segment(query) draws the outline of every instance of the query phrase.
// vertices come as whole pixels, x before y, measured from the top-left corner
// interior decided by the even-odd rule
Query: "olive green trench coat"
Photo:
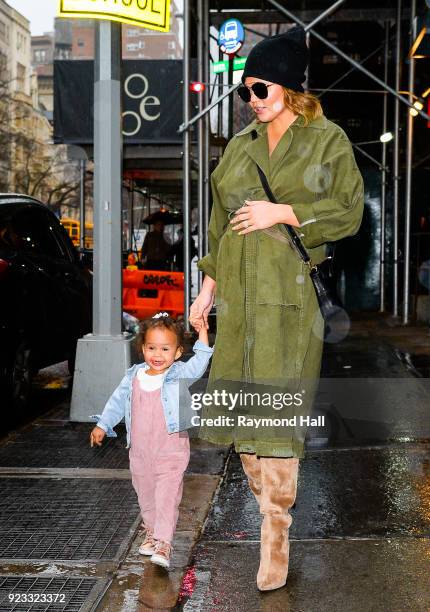
[[[364,205],[363,180],[356,163],[350,142],[341,128],[323,116],[306,125],[303,116],[299,115],[282,136],[270,157],[268,151],[267,124],[254,121],[232,138],[211,177],[213,203],[209,226],[209,253],[198,261],[198,268],[216,281],[217,331],[207,390],[226,388],[229,381],[237,381],[236,389],[243,383],[264,383],[282,391],[303,391],[299,413],[306,416],[310,414],[320,374],[324,332],[324,325],[308,270],[293,247],[283,224],[241,235],[234,230],[229,222],[233,212],[243,206],[245,200],[268,200],[257,173],[256,162],[263,169],[279,205],[290,204],[300,224],[296,229],[314,264],[322,261],[326,254],[326,243],[354,235],[360,227]],[[236,452],[254,452],[262,456],[303,457],[307,418],[302,427],[297,418],[289,421],[293,425],[268,427],[254,426],[239,427],[202,425],[200,436],[215,443],[235,443]],[[233,410],[208,405],[202,416],[233,416]],[[295,405],[284,410],[270,411],[276,417],[297,417]],[[251,132],[255,128],[259,137],[252,141]],[[262,411],[252,411],[261,416]]]

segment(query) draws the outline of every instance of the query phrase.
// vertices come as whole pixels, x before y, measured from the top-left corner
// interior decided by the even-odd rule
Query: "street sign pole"
[[[126,368],[130,365],[131,335],[122,333],[122,252],[121,244],[122,146],[121,111],[121,24],[101,20],[97,25],[95,67],[94,102],[94,252],[93,275],[93,332],[78,341],[70,419],[74,421],[88,421],[91,414],[101,412],[107,400],[124,375]]]
[[[121,51],[120,41],[121,35],[121,25],[107,21],[103,21],[97,24],[94,90],[94,192],[95,208],[94,212],[95,230],[94,272],[93,327],[94,335],[115,336],[121,334],[121,196],[122,171],[121,94],[120,73]]]
[[[234,102],[234,97],[230,95],[229,99],[228,116],[228,139],[230,140],[233,136],[233,124]],[[228,63],[228,83],[230,87],[233,82],[233,56],[229,56]]]

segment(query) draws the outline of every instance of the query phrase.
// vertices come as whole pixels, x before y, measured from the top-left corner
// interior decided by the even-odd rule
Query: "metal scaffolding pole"
[[[339,55],[348,62],[360,71],[362,72],[409,107],[412,108],[414,104],[410,100],[401,96],[392,88],[372,73],[359,63],[352,59],[335,45],[330,42],[324,37],[314,30],[312,29],[316,22],[320,20],[321,16],[315,20],[311,24],[307,25],[291,12],[281,5],[275,0],[268,0],[268,2],[277,8],[279,12],[290,18],[294,22],[302,26],[305,30],[309,32],[335,53]],[[430,116],[422,110],[417,112],[427,120],[430,120]]]
[[[135,184],[134,180],[131,180],[131,190],[129,194],[130,202],[129,221],[128,219],[129,224],[130,246],[130,252],[133,252],[134,230],[134,209],[135,203],[134,199],[135,189]]]
[[[339,83],[343,81],[349,74],[353,73],[355,69],[354,65],[346,72],[338,78],[329,86],[323,89],[317,90],[322,92],[319,98],[323,98],[322,97],[326,92],[337,91],[333,88]],[[360,61],[360,65],[363,65],[370,59],[375,55],[379,53],[383,45],[380,45]],[[384,92],[385,94],[385,89]]]
[[[188,316],[190,305],[190,225],[191,199],[190,160],[190,130],[185,130],[183,136],[183,227],[184,237],[183,241],[184,247],[184,323],[185,331],[190,331],[190,326]],[[190,96],[189,92],[190,74],[190,0],[184,0],[183,46],[183,115],[185,124],[189,123],[190,110],[189,108]]]
[[[230,96],[228,102],[228,132],[227,137],[229,141],[233,136],[233,129],[234,119],[233,114],[234,104],[234,100],[233,96]],[[233,83],[233,57],[228,55],[228,84]]]
[[[403,305],[402,322],[405,326],[409,321],[410,299],[409,293],[410,283],[410,222],[412,199],[412,169],[413,149],[414,117],[408,112],[407,123],[407,148],[406,171],[405,204],[404,235],[404,270]],[[413,105],[414,99],[415,60],[412,56],[409,60],[408,88],[409,94],[409,100]],[[411,0],[410,43],[410,48],[416,38],[416,0]]]
[[[86,165],[86,159],[79,159],[80,173],[80,249],[82,253],[85,248],[85,198],[85,187]]]
[[[338,48],[312,29],[313,26],[339,6],[345,0],[341,0],[317,17],[314,21],[307,25],[298,18],[292,13],[286,9],[274,0],[267,0],[283,14],[290,18],[292,22],[300,24],[305,30],[310,32],[334,52],[343,58],[353,66],[365,74],[394,96],[400,101],[412,109],[413,105],[407,98],[400,95],[393,89],[362,66],[362,65],[351,58]],[[234,91],[240,84],[240,82],[233,85],[222,95],[216,99],[201,112],[194,116],[188,123],[182,123],[177,132],[181,133],[188,129],[193,124],[212,109],[219,104]],[[430,116],[422,110],[417,112],[425,119],[430,120]]]
[[[221,102],[218,106],[218,118],[217,122],[218,126],[218,134],[217,132],[218,137],[222,137],[223,133],[223,105]],[[223,89],[223,77],[224,73],[222,72],[218,74],[219,83],[218,88],[218,100],[222,99]],[[223,53],[219,47],[218,61],[223,61]]]
[[[398,304],[399,274],[398,263],[399,239],[399,183],[400,179],[399,172],[399,159],[400,145],[399,140],[400,106],[399,101],[396,97],[394,109],[394,133],[395,137],[394,141],[393,162],[393,179],[394,183],[393,188],[393,316],[397,317],[399,313]],[[395,69],[396,69],[395,84],[396,90],[400,91],[400,73],[401,51],[401,22],[402,0],[397,0],[396,35]]]
[[[354,149],[356,149],[364,156],[376,164],[381,172],[385,167],[385,171],[388,171],[388,168],[383,166],[381,162],[368,153],[357,144],[355,143],[351,143]]]
[[[232,86],[222,95],[216,99],[211,103],[208,106],[186,123],[182,123],[177,131],[180,133],[187,131],[193,124],[200,120],[202,116],[206,115],[210,110],[219,104],[226,98],[238,87],[240,83],[237,83]]]
[[[387,142],[382,142],[382,159],[381,182],[381,193],[380,236],[380,312],[385,312],[385,259],[386,237],[386,225],[385,221],[386,215],[386,186],[387,174],[386,170],[387,156]],[[384,81],[387,82],[388,78],[389,46],[389,32],[390,24],[386,21],[385,26],[384,70]],[[384,135],[387,131],[388,96],[386,92],[383,102],[383,119],[382,132]]]
[[[197,192],[198,206],[198,258],[201,259],[204,254],[204,248],[203,241],[204,229],[203,225],[204,219],[204,183],[205,163],[204,159],[205,155],[205,124],[203,118],[198,124],[198,188]],[[206,83],[204,92],[206,92],[208,87],[204,67],[204,58],[205,52],[203,38],[203,30],[204,26],[203,21],[204,0],[197,0],[197,51],[198,81]],[[204,106],[203,92],[198,97],[198,109],[200,113]],[[202,271],[198,272],[198,289],[200,290],[202,282]]]
[[[330,87],[329,89],[324,89],[310,88],[309,91],[312,92],[323,92],[323,94],[330,93],[345,93],[349,94],[353,93],[380,94],[386,95],[387,92],[385,90],[367,89],[339,89]],[[375,141],[378,142],[380,141]]]
[[[329,7],[315,18],[308,26],[306,30],[306,31],[310,31],[311,28],[322,20],[329,16],[337,10],[340,6],[344,4],[346,0],[337,0],[334,4]]]
[[[305,73],[305,82],[303,83],[303,87],[305,91],[309,91],[309,70],[310,62],[309,62],[306,68]],[[310,35],[308,31],[306,34],[306,43],[308,47],[309,50],[310,48]]]
[[[208,234],[209,212],[210,186],[210,144],[211,130],[210,115],[206,114],[204,121],[204,132],[205,136],[204,147],[204,186],[203,209],[203,252],[208,253],[208,245],[207,238]],[[210,83],[210,35],[209,12],[209,0],[203,0],[203,30],[204,52],[203,60],[204,62],[204,74],[205,82]],[[204,90],[204,106],[207,106],[209,102],[209,87]]]

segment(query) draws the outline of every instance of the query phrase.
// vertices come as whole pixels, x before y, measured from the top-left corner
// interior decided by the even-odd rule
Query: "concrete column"
[[[412,194],[412,183],[413,179],[412,174],[413,149],[414,129],[414,117],[408,112],[407,123],[407,138],[406,173],[405,202],[404,227],[404,275],[403,298],[402,323],[405,325],[409,323],[410,303],[410,242],[411,220]],[[409,101],[412,106],[414,102],[415,58],[409,58],[409,65],[408,83]],[[416,0],[411,0],[410,37],[410,48],[416,38]]]

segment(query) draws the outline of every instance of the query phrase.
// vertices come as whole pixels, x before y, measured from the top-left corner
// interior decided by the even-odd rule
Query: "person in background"
[[[153,225],[153,230],[146,234],[142,248],[141,255],[142,262],[145,269],[154,270],[170,270],[171,252],[171,247],[164,237],[164,224],[162,220],[158,220]]]
[[[178,230],[178,240],[174,244],[171,249],[171,258],[174,263],[175,270],[182,271],[184,270],[184,236],[182,228]],[[195,245],[194,240],[190,234],[190,259],[192,260],[198,253],[197,249]]]

